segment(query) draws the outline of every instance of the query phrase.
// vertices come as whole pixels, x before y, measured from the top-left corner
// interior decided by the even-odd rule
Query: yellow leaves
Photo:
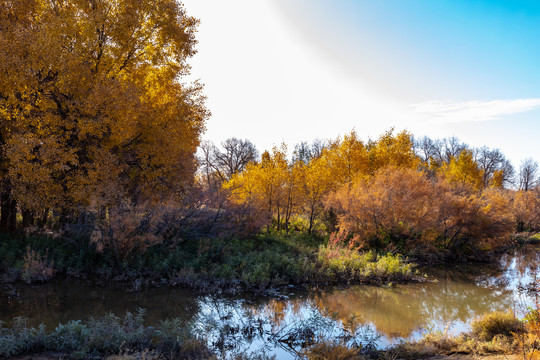
[[[358,136],[354,130],[350,133],[345,135],[342,139],[338,139],[330,145],[330,146],[327,150],[323,152],[328,164],[334,171],[335,180],[340,183],[350,183],[355,176],[359,174],[364,174],[368,172],[369,166],[368,158],[369,158],[368,152],[365,145],[358,137]]]
[[[383,135],[378,141],[365,145],[359,138],[355,130],[333,142],[316,156],[307,160],[289,163],[286,156],[287,150],[284,145],[263,153],[260,163],[251,165],[224,185],[225,188],[232,192],[232,199],[237,202],[261,202],[278,221],[284,216],[288,219],[292,215],[308,217],[310,232],[317,215],[323,208],[323,199],[333,191],[344,185],[349,185],[359,179],[369,180],[380,168],[390,166],[415,169],[418,165],[418,160],[413,150],[412,138],[408,132],[402,132],[394,136],[391,131]]]
[[[490,181],[490,186],[495,188],[502,189],[504,188],[504,171],[502,170],[496,170],[493,175]]]
[[[136,193],[138,200],[159,193],[164,196],[178,193],[178,189],[191,181],[195,166],[193,158],[208,112],[205,108],[200,84],[184,85],[178,79],[190,70],[185,61],[193,53],[196,20],[187,16],[179,3],[173,0],[73,0],[67,1],[26,0],[3,2],[0,6],[0,49],[0,87],[3,96],[0,100],[0,118],[3,146],[9,178],[19,197],[28,207],[33,199],[25,194],[26,189],[45,194],[56,208],[74,207],[87,204],[92,196],[103,202],[114,197],[112,188],[119,194]],[[42,206],[46,201],[38,200],[34,206]],[[167,10],[167,13],[157,13],[156,9]]]
[[[478,164],[474,161],[472,152],[469,150],[463,150],[457,158],[453,157],[448,164],[445,164],[442,169],[443,176],[451,183],[455,183],[466,184],[477,190],[481,190],[483,186],[482,183],[483,174]]]
[[[420,163],[418,156],[414,153],[414,146],[412,136],[409,132],[403,131],[393,136],[393,129],[390,129],[377,140],[370,148],[370,158],[371,162],[370,167],[370,171],[373,175],[378,170],[384,167],[389,166],[416,169]]]

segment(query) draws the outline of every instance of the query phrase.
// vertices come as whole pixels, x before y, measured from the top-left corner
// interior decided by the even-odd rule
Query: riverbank
[[[44,325],[35,327],[29,326],[25,318],[15,318],[9,327],[0,326],[0,359],[106,359],[110,360],[161,359],[255,359],[262,360],[276,358],[266,354],[263,350],[250,353],[244,351],[236,353],[227,347],[227,341],[218,341],[231,336],[231,328],[223,328],[221,334],[216,338],[210,335],[206,337],[192,326],[184,324],[178,319],[165,320],[155,326],[147,326],[143,324],[144,310],[136,314],[128,313],[121,318],[111,314],[103,317],[86,321],[70,321],[56,326],[54,330],[47,330]],[[289,333],[299,338],[290,342],[296,346],[295,358],[308,360],[331,359],[341,360],[368,359],[482,359],[490,360],[518,358],[531,359],[538,355],[538,311],[532,310],[523,320],[518,320],[510,313],[494,312],[475,319],[470,332],[450,337],[446,332],[428,333],[419,341],[403,342],[384,350],[377,350],[367,345],[352,345],[340,339],[315,339],[307,333]],[[245,338],[256,336],[259,329],[254,327],[241,330]]]
[[[30,283],[40,283],[56,278],[85,280],[91,282],[111,282],[123,284],[131,290],[152,286],[185,287],[204,293],[220,293],[233,294],[245,291],[260,293],[286,286],[317,286],[362,284],[382,284],[424,280],[415,269],[415,265],[401,256],[392,253],[360,252],[340,247],[327,245],[325,239],[314,236],[280,236],[267,234],[247,239],[213,239],[197,238],[165,243],[149,247],[143,252],[135,252],[121,258],[114,251],[101,251],[90,240],[83,238],[54,238],[49,236],[7,237],[0,239],[0,266],[2,273],[0,282],[7,284],[19,281]]]

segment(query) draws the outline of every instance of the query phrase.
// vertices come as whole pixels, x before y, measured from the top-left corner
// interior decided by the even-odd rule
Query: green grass
[[[214,291],[216,287],[240,290],[260,290],[292,284],[300,285],[363,282],[400,281],[412,279],[414,266],[406,262],[401,256],[392,254],[362,253],[353,250],[327,247],[323,237],[305,235],[287,236],[283,234],[270,233],[244,239],[194,238],[175,243],[167,242],[150,247],[143,254],[133,254],[119,262],[111,252],[99,252],[86,238],[68,237],[54,239],[45,236],[23,237],[0,237],[0,267],[7,273],[11,268],[21,273],[26,269],[24,260],[28,245],[39,259],[46,257],[47,262],[54,265],[54,273],[72,276],[93,277],[131,281],[156,281]],[[28,279],[41,279],[27,274]]]
[[[361,253],[355,250],[344,248],[333,248],[325,246],[320,246],[318,254],[318,258],[319,262],[325,270],[328,277],[335,279],[363,281],[372,279],[373,280],[397,281],[414,277],[414,265],[404,261],[401,255],[387,254],[377,254],[372,251]]]

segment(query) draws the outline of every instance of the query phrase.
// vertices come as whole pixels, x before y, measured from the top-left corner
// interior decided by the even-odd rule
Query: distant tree
[[[380,169],[390,166],[402,168],[409,168],[416,169],[420,163],[420,159],[415,152],[413,135],[406,131],[402,131],[394,135],[392,128],[378,138],[377,141],[370,141],[368,146],[370,167],[369,171],[370,175],[374,175]]]
[[[482,190],[483,188],[482,177],[483,173],[478,164],[473,158],[473,154],[471,150],[464,150],[459,153],[459,155],[450,159],[450,161],[441,168],[442,174],[447,181],[452,184],[466,184],[477,190]]]
[[[312,160],[318,158],[322,155],[323,150],[328,147],[328,143],[326,140],[316,139],[310,144],[306,142],[302,142],[296,145],[293,154],[292,162],[300,161],[307,164]]]
[[[538,162],[531,158],[527,158],[521,162],[519,174],[519,190],[527,191],[537,186],[539,178],[539,171]]]
[[[460,142],[457,137],[454,136],[449,138],[443,138],[442,143],[441,159],[446,162],[450,162],[452,158],[458,157],[461,152],[469,148],[467,144]]]
[[[230,180],[234,174],[242,172],[249,163],[257,161],[258,157],[258,152],[254,144],[247,139],[243,140],[232,137],[221,143],[222,150],[211,142],[207,141],[203,142],[200,147],[200,153],[199,160],[207,177],[212,173],[222,182]]]
[[[235,174],[243,171],[248,164],[257,160],[258,156],[258,152],[254,144],[248,140],[242,140],[233,137],[228,139],[221,143],[224,151],[219,151],[219,149],[214,148],[214,159],[216,171],[219,172],[224,180],[228,180]]]
[[[470,148],[464,143],[460,142],[458,138],[454,137],[439,139],[432,139],[428,137],[422,137],[414,141],[414,147],[417,155],[420,156],[421,160],[432,169],[436,169],[444,164],[448,164],[453,158],[457,158],[462,151]]]
[[[500,187],[513,184],[514,180],[515,171],[509,160],[506,159],[499,149],[490,149],[486,146],[474,149],[474,157],[476,162],[477,162],[482,173],[482,184],[484,189],[491,185],[493,186]]]

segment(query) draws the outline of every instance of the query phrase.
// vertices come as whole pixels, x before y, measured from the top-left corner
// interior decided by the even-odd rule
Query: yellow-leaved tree
[[[374,174],[379,170],[385,167],[392,166],[392,167],[416,169],[420,163],[420,159],[416,154],[414,148],[414,143],[412,135],[406,131],[402,131],[395,135],[393,135],[393,129],[391,129],[380,136],[378,140],[370,144],[369,148],[370,170],[370,174]]]
[[[48,214],[50,209],[64,215],[72,214],[89,206],[110,207],[127,198],[132,202],[153,201],[177,195],[191,182],[195,168],[194,154],[208,114],[199,83],[186,84],[181,82],[181,77],[189,73],[187,59],[195,53],[195,32],[198,21],[186,14],[181,4],[174,0],[4,0],[0,5],[0,127],[2,198],[1,230],[13,230],[13,213],[19,206],[27,218]]]
[[[456,157],[452,157],[449,163],[443,165],[441,171],[443,175],[450,183],[459,184],[465,184],[472,187],[474,189],[480,191],[483,187],[483,172],[476,161],[474,160],[472,151],[465,149]]]

